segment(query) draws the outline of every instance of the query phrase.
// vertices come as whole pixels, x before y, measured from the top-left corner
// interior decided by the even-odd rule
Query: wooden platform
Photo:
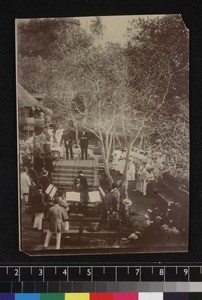
[[[97,175],[99,167],[98,160],[96,159],[88,160],[74,159],[70,159],[68,160],[64,159],[62,160],[54,161],[53,163],[54,171],[52,174],[52,181],[54,185],[59,186],[72,186],[74,181],[74,179],[78,174],[78,172],[82,170],[84,174],[87,178],[89,187],[90,186],[98,186],[98,179]]]

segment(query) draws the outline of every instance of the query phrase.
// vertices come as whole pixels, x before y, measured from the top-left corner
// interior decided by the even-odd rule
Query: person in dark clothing
[[[33,181],[29,189],[29,195],[28,202],[31,214],[31,220],[32,224],[34,223],[35,215],[35,213],[33,209],[34,198],[33,197],[35,193],[37,190],[37,186]]]
[[[87,159],[87,155],[88,143],[88,136],[86,132],[85,131],[84,129],[80,134],[79,137],[80,142],[81,154],[81,158],[84,159],[84,158]]]
[[[30,167],[28,173],[28,174],[30,177],[31,181],[35,183],[36,185],[38,183],[38,179],[37,172],[34,168],[34,164],[32,163],[31,162]]]
[[[44,194],[46,190],[50,183],[50,178],[47,176],[48,174],[47,170],[43,170],[43,171],[42,175],[43,174],[39,181],[39,182],[42,186],[42,191]]]
[[[60,146],[64,143],[64,144],[66,151],[66,159],[69,159],[69,153],[70,151],[70,156],[72,160],[73,158],[73,148],[72,150],[73,139],[72,134],[66,130],[65,130],[63,134],[61,139]]]
[[[33,211],[35,215],[35,217],[33,227],[35,229],[42,230],[42,221],[44,216],[45,206],[44,200],[44,196],[42,192],[42,186],[40,183],[37,187],[37,189],[34,193],[32,197],[32,203]]]
[[[78,177],[74,183],[73,188],[74,193],[75,192],[79,192],[80,194],[80,200],[82,204],[86,204],[88,200],[88,199],[85,187],[84,186],[81,182],[79,178]]]
[[[110,208],[114,209],[112,210],[116,212],[119,210],[119,194],[117,192],[116,188],[114,188],[108,193],[107,193],[104,200],[105,200],[105,204],[107,212]]]
[[[34,156],[34,168],[37,172],[38,176],[39,175],[42,169],[45,165],[44,159],[42,154],[37,151],[36,152]]]
[[[79,179],[81,183],[87,192],[88,192],[88,187],[87,178],[84,176],[83,171],[79,171],[78,175],[75,179],[74,182],[74,184],[76,184],[76,180]]]
[[[52,177],[51,174],[54,170],[52,158],[51,152],[48,152],[45,158],[45,168],[48,172],[48,175],[47,175],[50,179],[50,181],[52,181]]]
[[[23,165],[29,169],[30,168],[31,160],[31,156],[25,153],[26,154],[22,155],[22,159]]]
[[[105,173],[104,171],[101,175],[99,182],[100,186],[103,190],[106,194],[107,193],[111,191],[112,185],[110,178],[105,174]]]

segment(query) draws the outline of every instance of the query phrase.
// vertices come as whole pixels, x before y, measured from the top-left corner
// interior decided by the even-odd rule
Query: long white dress
[[[55,133],[55,138],[58,144],[60,144],[61,140],[64,130],[65,129],[57,129]]]
[[[125,163],[127,161],[123,158],[119,160],[119,173],[123,175],[124,171]]]
[[[119,166],[119,159],[120,155],[119,150],[114,150],[112,154],[113,155],[112,168],[113,169],[116,171],[120,170],[119,169],[118,164]]]
[[[131,181],[135,180],[135,170],[136,172],[135,166],[133,162],[131,162],[128,167],[127,176],[127,180]]]

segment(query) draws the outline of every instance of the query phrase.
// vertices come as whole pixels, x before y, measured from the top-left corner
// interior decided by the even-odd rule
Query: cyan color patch
[[[15,300],[40,300],[40,294],[24,293],[23,294],[17,293],[19,294],[15,294]]]

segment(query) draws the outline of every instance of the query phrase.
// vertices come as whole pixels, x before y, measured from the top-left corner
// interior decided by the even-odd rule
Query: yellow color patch
[[[65,300],[90,300],[90,294],[88,293],[66,293],[65,296]]]

